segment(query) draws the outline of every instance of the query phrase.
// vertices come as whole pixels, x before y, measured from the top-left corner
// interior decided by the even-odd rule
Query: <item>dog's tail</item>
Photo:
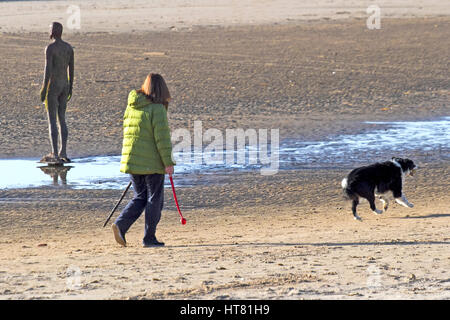
[[[344,193],[344,197],[348,200],[353,200],[357,198],[358,198],[357,194],[350,189],[348,185],[348,180],[349,179],[345,178],[341,181],[341,185]]]

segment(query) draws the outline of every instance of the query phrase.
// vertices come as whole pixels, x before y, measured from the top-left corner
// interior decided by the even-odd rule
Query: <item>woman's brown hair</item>
[[[165,81],[161,75],[157,74],[150,73],[146,78],[140,89],[136,91],[143,94],[150,100],[154,103],[163,104],[167,110],[171,97],[168,88]]]

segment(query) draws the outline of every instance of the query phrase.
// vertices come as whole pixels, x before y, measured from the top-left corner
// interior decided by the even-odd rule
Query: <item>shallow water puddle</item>
[[[353,135],[343,135],[333,136],[321,141],[303,141],[296,139],[285,139],[278,148],[279,170],[292,169],[296,170],[322,168],[345,168],[349,169],[357,165],[389,160],[393,156],[408,157],[419,163],[423,161],[429,162],[450,160],[450,116],[434,121],[396,122],[365,122],[367,127],[364,133]],[[123,189],[129,181],[128,175],[119,172],[120,156],[100,156],[86,158],[74,159],[73,163],[60,167],[51,167],[37,163],[38,159],[8,159],[0,160],[0,188],[4,189],[49,186],[65,186],[77,189]],[[250,165],[248,159],[253,155],[258,154],[257,150],[247,147],[245,152],[246,164],[226,164],[226,151],[222,151],[224,161],[212,163],[198,163],[194,152],[191,162],[181,161],[183,155],[173,154],[177,163],[175,181],[178,186],[188,186],[212,183],[219,183],[220,178],[230,174],[242,172],[253,172],[260,175],[260,169],[264,166],[259,163]],[[235,154],[239,152],[232,150]]]
[[[403,157],[410,158],[417,162],[450,161],[450,117],[445,117],[435,121],[393,122],[365,122],[369,129],[364,133],[353,135],[344,135],[334,136],[322,141],[296,141],[291,139],[286,141],[282,144],[280,158],[284,159],[284,164],[290,168],[307,167],[317,168],[324,167],[334,167],[345,168],[357,165],[389,160],[393,157]]]

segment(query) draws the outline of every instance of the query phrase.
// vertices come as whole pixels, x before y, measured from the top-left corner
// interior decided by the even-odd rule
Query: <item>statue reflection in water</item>
[[[64,166],[61,165],[57,166],[40,166],[41,171],[48,175],[52,177],[53,181],[53,185],[57,186],[61,185],[63,186],[67,185],[67,174],[70,169],[74,167],[72,166]],[[61,184],[60,185],[59,180],[61,180]]]

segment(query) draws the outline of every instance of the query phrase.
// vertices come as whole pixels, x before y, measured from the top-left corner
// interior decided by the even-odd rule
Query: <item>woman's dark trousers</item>
[[[165,175],[161,174],[150,174],[146,175],[131,175],[131,180],[134,191],[134,197],[127,205],[116,220],[115,223],[119,228],[123,236],[139,217],[145,209],[145,230],[143,243],[150,243],[156,239],[155,235],[157,224],[159,223],[164,200],[164,179]]]

